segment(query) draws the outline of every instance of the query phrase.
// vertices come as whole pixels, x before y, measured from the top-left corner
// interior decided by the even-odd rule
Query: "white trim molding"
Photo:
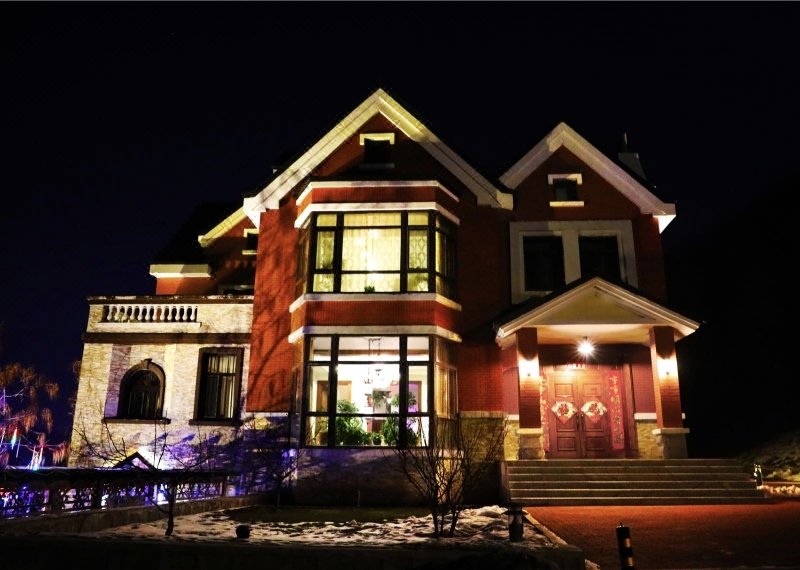
[[[212,276],[212,272],[211,267],[207,264],[151,264],[149,270],[150,275],[157,278],[208,278]]]
[[[458,217],[436,202],[371,202],[367,203],[341,202],[311,203],[299,213],[294,223],[294,228],[301,228],[306,222],[312,213],[328,213],[370,211],[436,211],[457,225],[461,225]]]
[[[437,293],[317,293],[308,293],[300,296],[292,302],[289,308],[289,312],[293,313],[307,302],[321,301],[330,302],[344,302],[349,301],[372,302],[411,301],[415,302],[430,301],[434,301],[449,308],[459,311],[463,310],[461,305]]]
[[[288,336],[288,342],[293,344],[307,335],[320,335],[324,336],[341,335],[356,335],[361,336],[368,335],[372,336],[381,335],[435,335],[454,342],[461,342],[461,337],[455,333],[437,325],[401,325],[339,326],[313,325],[298,328]]]

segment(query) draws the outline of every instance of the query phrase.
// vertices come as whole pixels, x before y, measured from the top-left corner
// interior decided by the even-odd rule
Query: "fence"
[[[177,502],[223,497],[237,494],[231,472],[170,470],[147,471],[136,469],[93,469],[49,468],[36,471],[10,468],[0,469],[0,519],[5,519],[128,506],[140,506],[166,503],[172,492]]]

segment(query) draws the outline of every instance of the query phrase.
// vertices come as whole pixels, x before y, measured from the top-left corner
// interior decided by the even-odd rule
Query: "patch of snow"
[[[379,522],[361,522],[354,520],[344,523],[336,523],[328,521],[310,521],[293,523],[272,521],[266,522],[254,521],[250,523],[250,535],[248,539],[236,539],[235,527],[242,522],[231,515],[241,509],[226,511],[216,511],[176,517],[173,535],[165,537],[166,519],[149,523],[139,523],[110,528],[90,533],[80,533],[84,536],[160,539],[174,541],[219,541],[246,540],[250,543],[263,542],[273,544],[317,544],[351,546],[394,546],[404,544],[419,544],[445,541],[449,544],[489,545],[496,547],[505,544],[512,548],[534,548],[554,546],[553,542],[537,527],[526,524],[523,543],[513,543],[509,541],[508,521],[505,508],[496,506],[462,510],[454,537],[436,539],[432,536],[433,524],[430,516],[412,516]]]

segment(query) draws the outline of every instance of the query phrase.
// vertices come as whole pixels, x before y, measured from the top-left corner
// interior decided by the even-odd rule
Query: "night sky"
[[[726,453],[731,445],[722,442],[733,431],[747,442],[797,423],[797,370],[785,356],[786,331],[777,316],[787,314],[794,295],[783,272],[795,263],[797,239],[790,227],[778,226],[771,216],[795,213],[800,189],[797,135],[800,121],[796,30],[800,8],[796,3],[408,2],[175,3],[25,2],[0,4],[0,130],[3,144],[2,161],[0,320],[4,329],[0,361],[29,364],[63,383],[65,396],[75,388],[70,363],[80,358],[90,295],[150,295],[155,288],[147,266],[195,207],[204,202],[236,201],[259,190],[283,157],[304,150],[381,86],[453,149],[493,181],[562,120],[611,157],[624,131],[661,200],[676,203],[678,217],[663,234],[670,278],[670,307],[704,324],[702,329],[678,345],[686,356],[681,371],[692,453]]]

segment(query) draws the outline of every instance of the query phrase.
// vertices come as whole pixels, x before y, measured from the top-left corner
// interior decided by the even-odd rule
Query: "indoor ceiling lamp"
[[[580,354],[585,357],[588,357],[592,355],[595,349],[594,344],[587,338],[589,337],[585,337],[579,341],[577,349]]]

